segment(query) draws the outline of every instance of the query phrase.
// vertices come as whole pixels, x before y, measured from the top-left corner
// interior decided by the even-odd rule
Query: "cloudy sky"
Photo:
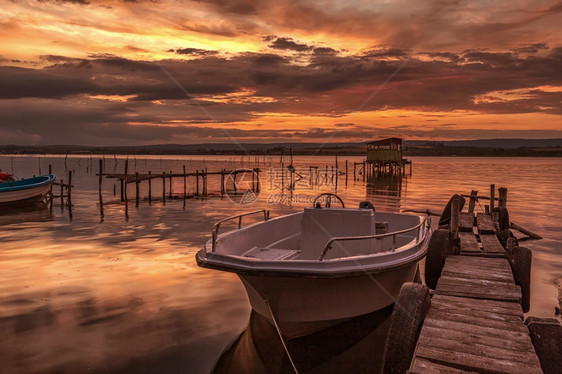
[[[100,0],[0,0],[0,144],[61,144],[110,145],[227,142],[363,141],[388,136],[436,140],[510,137],[541,138],[562,137],[562,2],[541,0],[498,0],[490,1],[330,0],[325,1],[241,0]]]

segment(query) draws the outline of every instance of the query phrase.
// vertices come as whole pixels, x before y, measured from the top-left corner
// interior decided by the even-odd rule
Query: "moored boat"
[[[215,224],[212,237],[196,255],[198,266],[236,273],[244,284],[252,308],[278,326],[283,335],[289,338],[310,334],[352,318],[379,310],[393,303],[403,283],[413,281],[418,270],[418,263],[426,254],[428,240],[431,232],[429,219],[423,216],[397,213],[377,212],[361,203],[360,208],[306,208],[301,212],[270,219],[266,210],[248,213],[226,219]],[[242,217],[255,213],[263,214],[265,221],[241,228]],[[219,234],[220,224],[231,219],[238,219],[239,229]]]
[[[43,200],[49,191],[56,178],[53,174],[47,175],[0,183],[0,205],[2,206],[21,205],[32,204]]]

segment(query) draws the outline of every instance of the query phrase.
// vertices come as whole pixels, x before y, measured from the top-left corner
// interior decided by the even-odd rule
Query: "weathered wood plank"
[[[471,278],[482,279],[483,276],[486,279],[500,281],[508,283],[513,283],[515,278],[510,274],[498,273],[494,273],[490,272],[484,273],[483,272],[473,268],[468,268],[461,270],[450,267],[442,270],[442,276],[448,276],[462,278]]]
[[[438,282],[436,293],[447,295],[465,297],[479,299],[488,299],[502,301],[506,301],[521,302],[521,291],[519,286],[517,286],[513,289],[506,289],[496,290],[489,288],[483,288],[481,287],[477,288],[469,286],[464,286],[452,284],[447,284],[440,282]]]
[[[484,233],[495,234],[496,231],[493,223],[490,216],[484,213],[478,213],[476,218],[478,231],[480,234]]]
[[[475,373],[473,372],[459,369],[435,363],[425,359],[421,358],[416,358],[412,363],[411,367],[408,373],[413,374],[452,374]]]
[[[459,234],[460,241],[461,243],[460,247],[461,251],[478,252],[482,252],[482,249],[480,247],[476,238],[472,232],[466,232],[460,231]]]
[[[462,352],[457,352],[444,349],[420,345],[417,350],[417,356],[425,358],[438,363],[454,363],[456,367],[466,370],[471,370],[480,371],[486,373],[520,373],[537,374],[542,373],[540,367],[523,363],[484,357]]]
[[[430,308],[425,318],[434,319],[438,319],[444,321],[450,321],[466,323],[475,326],[489,327],[499,329],[504,329],[524,333],[528,333],[528,329],[521,321],[517,322],[496,320],[494,319],[486,318],[475,316],[470,316],[452,311],[445,311],[441,309],[434,308]]]
[[[472,232],[472,229],[474,225],[474,220],[475,218],[474,213],[460,212],[459,217],[459,231]]]
[[[450,313],[483,318],[487,318],[492,320],[496,320],[508,322],[514,322],[518,323],[523,321],[519,316],[508,314],[496,312],[497,311],[479,310],[473,309],[470,304],[440,303],[436,303],[432,302],[431,307],[436,310],[440,312],[450,312]]]
[[[503,247],[499,241],[496,235],[486,235],[482,234],[481,233],[480,238],[484,252],[494,252],[505,253],[505,251]]]
[[[511,267],[506,259],[494,259],[474,257],[454,256],[449,256],[446,260],[445,266],[449,265],[452,266],[460,266],[461,269],[468,267],[472,267],[486,269],[492,269],[506,273],[511,273]]]
[[[438,282],[451,283],[455,285],[460,284],[464,286],[483,286],[487,287],[510,288],[514,286],[513,282],[504,281],[495,279],[488,279],[474,278],[465,277],[464,275],[456,276],[446,275],[442,275]],[[486,274],[482,274],[482,278],[488,275]]]
[[[505,254],[504,253],[494,252],[467,252],[461,251],[460,254],[464,256],[472,257],[489,258],[505,258]]]
[[[523,320],[524,315],[520,304],[512,302],[510,302],[477,299],[470,299],[459,297],[435,294],[432,299],[432,305],[459,305],[460,307],[464,307],[471,310],[481,311],[485,311],[493,313],[504,314],[515,316]]]
[[[434,336],[430,337],[426,336],[420,336],[419,344],[425,347],[430,347],[449,350],[461,353],[465,353],[490,359],[499,360],[507,360],[532,366],[540,366],[537,356],[524,351],[511,350],[503,347],[493,347],[485,343],[477,343],[473,342],[469,344],[463,339],[457,340],[445,339],[440,336]]]
[[[429,338],[434,337],[440,337],[444,339],[463,341],[469,344],[485,344],[494,347],[498,347],[520,352],[525,351],[533,352],[533,348],[534,348],[530,339],[517,341],[507,338],[491,337],[487,335],[482,335],[468,331],[460,331],[440,328],[436,328],[428,326],[424,326],[420,334],[420,339],[423,337]]]
[[[444,321],[436,319],[426,319],[424,321],[424,326],[433,327],[433,328],[450,330],[479,335],[493,337],[503,339],[509,339],[514,341],[523,343],[527,342],[530,334],[513,331],[482,326],[474,325],[467,323],[451,321]]]

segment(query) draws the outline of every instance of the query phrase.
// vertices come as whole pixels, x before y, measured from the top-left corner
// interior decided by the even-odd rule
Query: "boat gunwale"
[[[294,268],[276,269],[260,267],[246,266],[242,264],[226,263],[222,261],[215,261],[205,255],[209,254],[213,256],[210,257],[235,257],[230,255],[218,255],[215,253],[207,252],[204,248],[198,251],[196,255],[196,263],[201,267],[230,272],[238,274],[249,275],[257,275],[273,277],[292,277],[315,278],[336,278],[380,273],[394,270],[401,267],[407,266],[413,262],[419,261],[427,254],[427,238],[420,242],[421,250],[417,251],[411,255],[400,259],[392,263],[374,264],[355,264],[354,268],[345,270],[320,268],[316,269],[298,269]],[[312,263],[329,263],[329,261],[307,260],[283,260],[282,263],[302,264],[303,262]],[[266,265],[281,262],[279,261],[247,261],[253,259],[244,259],[243,262]],[[331,261],[336,260],[358,261],[355,256],[337,259],[331,259]],[[361,256],[363,259],[373,257],[373,255]]]
[[[43,187],[52,184],[57,178],[52,174],[47,174],[49,175],[40,176],[29,178],[22,179],[15,181],[8,181],[0,184],[0,193],[7,192],[14,192],[24,190],[28,190],[30,189]],[[28,183],[30,184],[25,183],[15,184],[19,182],[34,180],[40,180],[33,183]],[[6,186],[2,185],[6,184]]]

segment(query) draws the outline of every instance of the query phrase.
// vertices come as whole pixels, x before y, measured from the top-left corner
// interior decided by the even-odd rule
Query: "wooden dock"
[[[524,322],[521,287],[516,284],[511,266],[504,249],[495,235],[497,225],[488,214],[480,213],[475,215],[471,212],[460,214],[458,218],[458,237],[460,241],[460,254],[447,257],[422,326],[408,373],[414,374],[423,373],[542,373],[541,366],[531,339],[528,327]]]

